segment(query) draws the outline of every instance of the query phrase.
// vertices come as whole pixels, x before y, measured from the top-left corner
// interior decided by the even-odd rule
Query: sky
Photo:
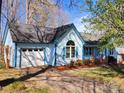
[[[80,7],[83,7],[85,3],[84,3],[84,0],[75,0],[75,1],[78,1],[76,2],[77,6],[74,6],[74,7],[68,7],[67,3],[69,3],[69,2],[67,2],[67,0],[64,0],[64,8],[63,9],[64,9],[64,11],[69,15],[69,18],[70,18],[70,23],[74,23],[75,26],[75,25],[79,32],[83,32],[85,29],[84,25],[83,25],[83,23],[82,23],[82,18],[85,18],[87,16],[87,12],[82,11],[83,8]],[[68,1],[69,1],[69,0]]]

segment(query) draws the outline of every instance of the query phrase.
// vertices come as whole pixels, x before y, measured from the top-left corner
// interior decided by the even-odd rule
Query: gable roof
[[[59,38],[68,31],[70,30],[66,30],[70,28],[71,28],[73,24],[70,24],[64,25],[60,27],[55,28],[45,27],[39,27],[34,25],[26,24],[18,24],[14,26],[15,27],[11,29],[10,32],[12,36],[12,40],[15,42],[24,42],[31,43],[29,42],[38,43],[48,43],[52,42],[57,39]]]
[[[80,34],[73,23],[71,24],[70,24],[57,28],[56,38],[55,36],[56,43],[60,41],[62,38],[63,40],[63,37],[67,35],[71,30],[72,28],[83,43],[84,41]]]
[[[65,33],[71,31],[67,29],[69,29],[72,28],[73,24],[66,24],[68,25],[64,25],[60,27],[54,29],[56,30],[55,40],[58,39],[65,34]]]
[[[99,41],[99,40],[101,37],[101,35],[88,33],[80,32],[80,33],[82,37],[85,41]]]
[[[81,32],[80,33],[82,37],[85,41],[85,46],[89,46],[90,45],[94,46],[95,44],[95,46],[99,44],[99,41],[102,36],[103,35],[98,34],[94,34]]]
[[[79,32],[81,33],[79,33],[73,23],[65,25],[63,25],[59,27],[55,28],[45,27],[39,27],[34,25],[28,24],[18,24],[14,26],[15,27],[11,29],[10,32],[12,36],[12,40],[15,42],[28,43],[50,43],[56,40],[60,39],[61,36],[62,38],[62,36],[70,31],[71,30],[68,30],[73,28],[74,29],[81,40],[82,42],[82,40],[85,41],[86,46],[87,45],[97,45],[98,43],[98,41],[100,37],[95,36],[88,33]]]
[[[12,36],[12,40],[15,42],[32,42],[36,43],[40,42],[44,43],[48,43],[53,40],[53,38],[55,34],[55,33],[54,29],[50,28],[46,28],[38,27],[33,25],[25,24],[18,24],[20,25],[15,25],[15,27],[14,28],[10,30]]]

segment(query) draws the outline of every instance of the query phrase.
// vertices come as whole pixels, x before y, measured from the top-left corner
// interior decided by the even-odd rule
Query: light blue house
[[[79,33],[74,25],[74,24],[63,25],[63,26],[56,28],[48,28],[38,27],[33,25],[25,24],[18,24],[13,28],[5,31],[3,41],[4,45],[10,47],[10,66],[13,67],[20,68],[41,66],[42,65],[47,65],[58,66],[68,64],[72,61],[90,59],[94,54],[95,58],[99,58],[98,59],[100,58],[99,52],[97,47],[98,41],[87,41],[82,34]],[[104,55],[108,55],[112,54],[113,56],[117,58],[117,53],[113,53],[117,51],[108,52],[110,51],[106,49],[103,53]]]

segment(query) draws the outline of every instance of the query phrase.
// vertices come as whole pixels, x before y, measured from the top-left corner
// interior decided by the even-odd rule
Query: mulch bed
[[[60,71],[71,70],[83,68],[89,68],[96,67],[96,65],[83,65],[79,66],[59,66],[55,67],[56,69]]]

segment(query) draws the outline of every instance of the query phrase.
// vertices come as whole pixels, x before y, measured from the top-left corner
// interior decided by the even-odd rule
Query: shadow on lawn
[[[16,79],[17,78],[11,78],[0,81],[0,87],[4,87],[10,84],[15,82],[16,81],[24,81],[33,77],[39,74],[43,73],[47,70],[51,68],[51,66],[47,66],[46,68],[40,68],[42,69],[34,73],[28,74],[28,73],[25,75]]]
[[[124,65],[120,64],[122,65],[110,65],[111,69],[115,71],[119,74],[120,74],[124,75]]]

